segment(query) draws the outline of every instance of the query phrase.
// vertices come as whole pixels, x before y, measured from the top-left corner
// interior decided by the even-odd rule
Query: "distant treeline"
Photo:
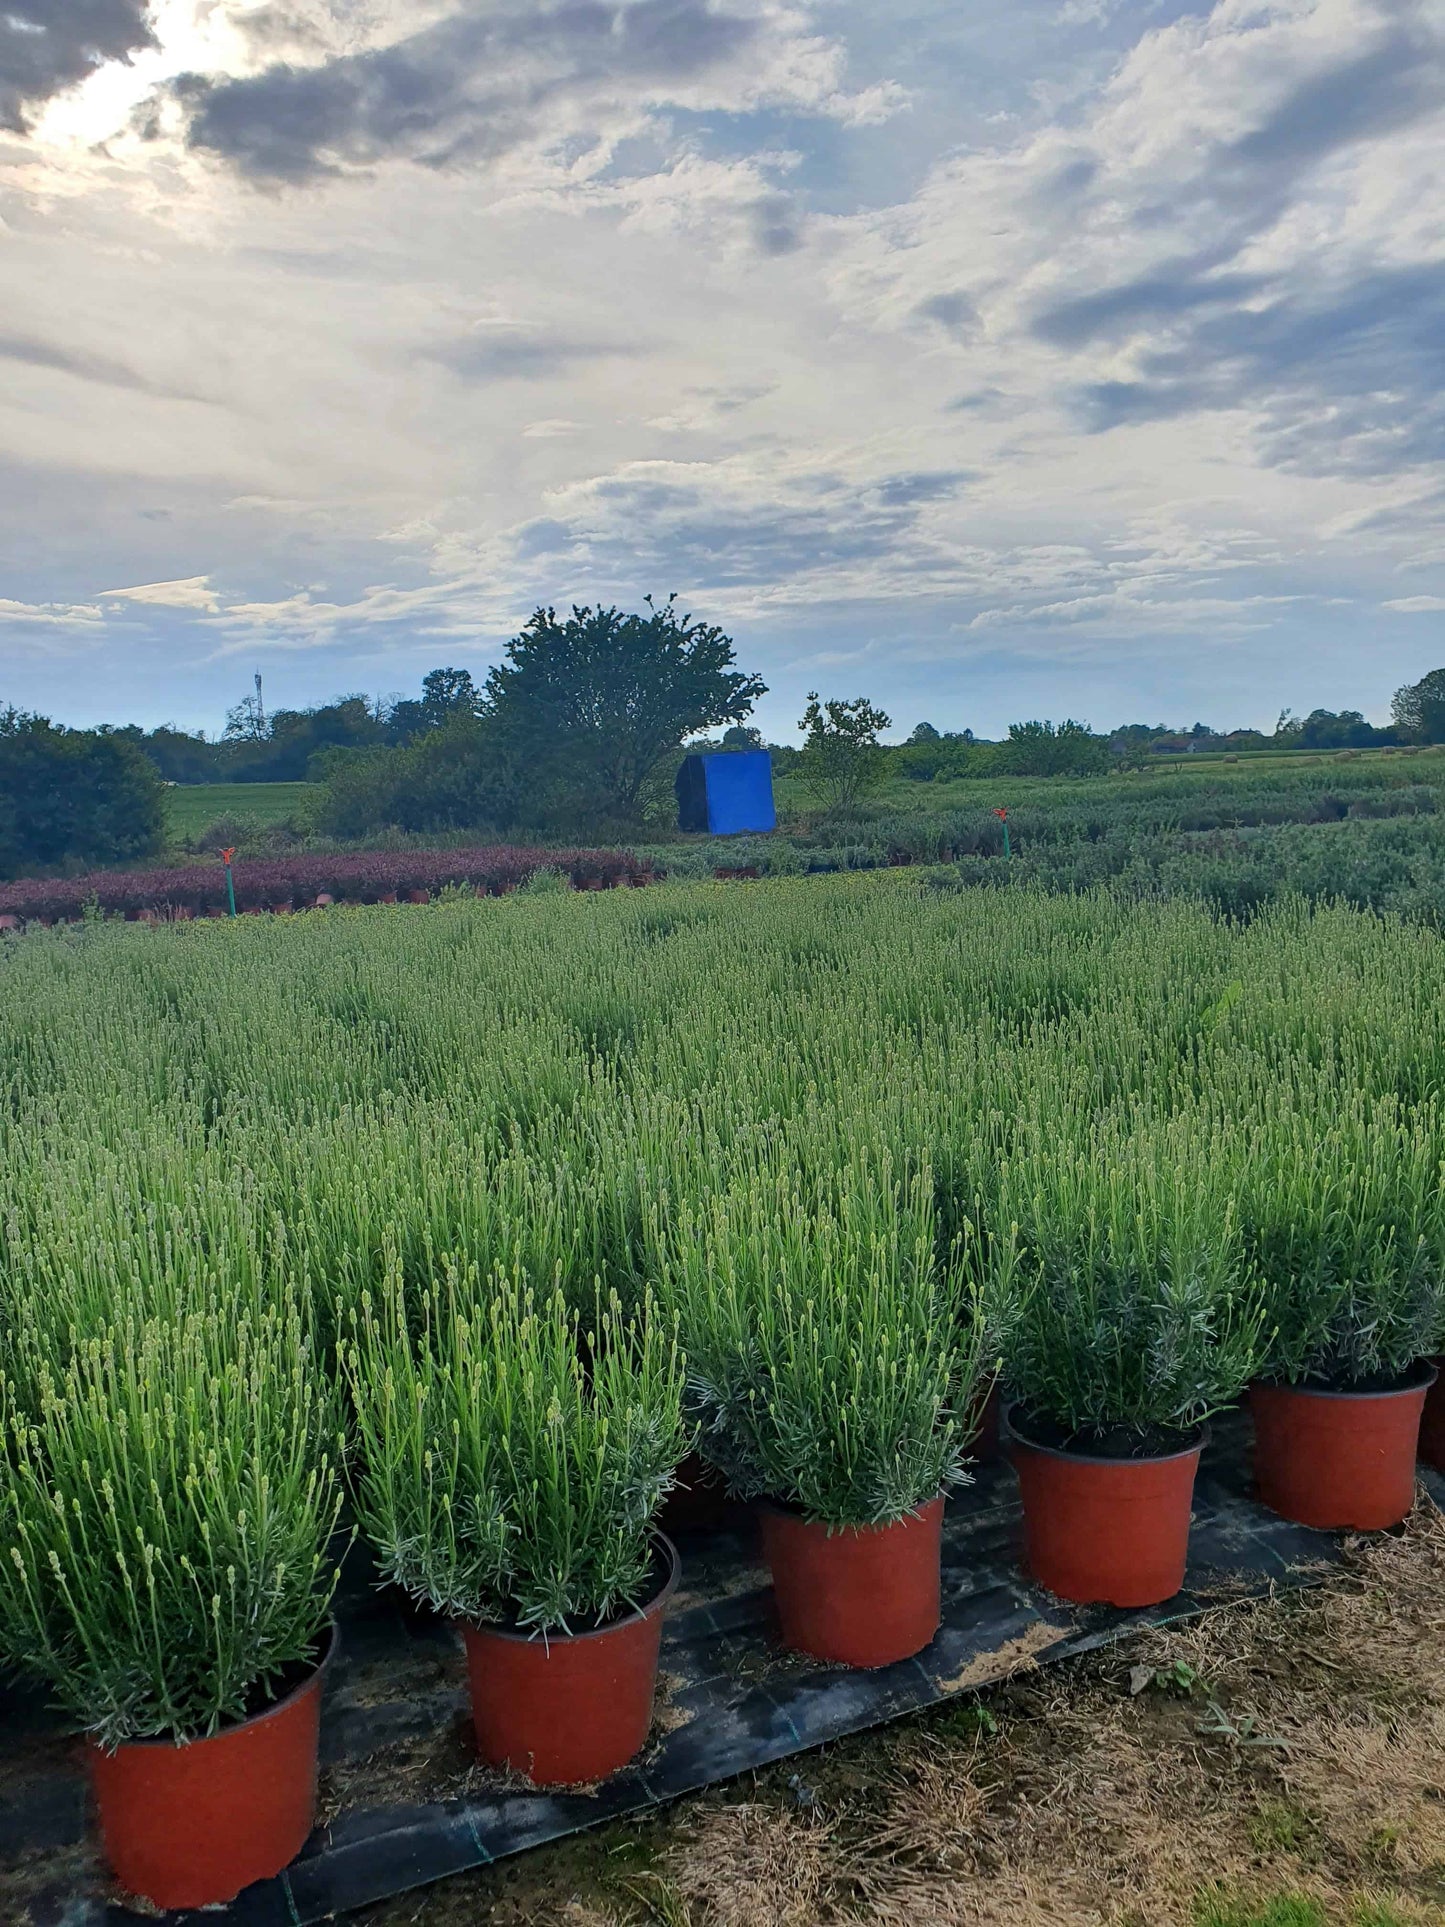
[[[479,686],[467,670],[449,666],[428,673],[418,697],[377,700],[352,694],[315,707],[263,711],[258,693],[232,708],[220,739],[167,727],[111,726],[79,732],[13,709],[0,709],[0,875],[131,861],[153,854],[165,836],[162,785],[306,781],[317,785],[309,828],[325,836],[348,840],[393,830],[416,835],[477,831],[499,840],[558,839],[617,840],[670,816],[672,781],[680,758],[691,745],[764,746],[748,718],[767,685],[736,667],[732,638],[666,602],[647,599],[644,612],[576,606],[566,615],[539,608]],[[769,745],[775,767],[830,818],[845,814],[889,777],[929,783],[959,778],[1100,776],[1190,754],[1288,749],[1351,750],[1393,744],[1445,742],[1445,668],[1395,692],[1390,726],[1374,728],[1359,711],[1282,713],[1273,732],[1130,724],[1103,734],[1076,720],[1015,722],[998,742],[920,722],[901,745],[882,742],[892,720],[865,697],[809,699],[800,746]]]
[[[1445,742],[1445,670],[1396,693],[1395,720],[1384,726],[1371,725],[1358,710],[1315,709],[1303,716],[1285,710],[1271,733],[1246,727],[1222,732],[1200,722],[1181,730],[1164,723],[1130,723],[1100,734],[1079,723],[1016,722],[1001,741],[919,723],[904,743],[885,747],[890,772],[909,780],[934,781],[995,774],[1086,775],[1159,757],[1267,751],[1356,749],[1404,744]],[[384,701],[351,694],[318,706],[259,714],[253,697],[230,712],[226,733],[215,740],[166,725],[147,731],[133,724],[101,731],[134,744],[153,762],[164,781],[181,784],[326,780],[331,751],[405,748],[458,721],[483,717],[487,704],[468,671],[449,667],[433,670],[424,680],[422,698]],[[779,773],[788,773],[802,752],[794,745],[765,744],[759,731],[736,724],[724,734],[730,746],[767,746]],[[1401,706],[1439,676],[1441,689]]]
[[[255,696],[246,698],[229,712],[224,733],[216,739],[164,725],[148,731],[133,725],[107,728],[106,733],[134,744],[154,763],[163,781],[180,784],[299,781],[313,778],[312,757],[335,748],[360,749],[401,746],[479,707],[480,695],[469,671],[439,667],[424,678],[420,699],[375,699],[356,694],[340,696],[325,704],[299,709],[281,707],[266,713]]]

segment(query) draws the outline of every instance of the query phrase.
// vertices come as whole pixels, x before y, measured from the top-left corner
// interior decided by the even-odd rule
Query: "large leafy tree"
[[[1392,716],[1397,729],[1409,739],[1433,743],[1445,741],[1445,668],[1438,668],[1429,672],[1416,683],[1405,685],[1396,691],[1392,701]]]
[[[160,841],[165,821],[164,786],[152,763],[135,743],[110,732],[57,729],[48,719],[12,709],[0,709],[0,878],[72,863],[98,866],[123,862],[150,854]]]
[[[561,621],[552,608],[539,608],[488,676],[485,692],[489,717],[552,793],[619,819],[635,819],[650,776],[689,737],[717,725],[741,723],[767,688],[760,678],[736,669],[733,641],[720,629],[678,611],[675,597],[658,606],[648,597],[645,614],[626,613],[614,607],[577,606]]]

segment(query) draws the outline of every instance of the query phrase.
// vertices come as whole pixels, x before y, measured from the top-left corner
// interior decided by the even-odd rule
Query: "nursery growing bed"
[[[364,1570],[349,1574],[340,1604],[342,1647],[328,1692],[323,1725],[322,1824],[303,1854],[282,1876],[249,1889],[229,1908],[161,1917],[179,1927],[301,1927],[651,1806],[1003,1679],[1023,1666],[1045,1664],[1120,1640],[1137,1628],[1189,1617],[1224,1603],[1321,1581],[1339,1560],[1338,1536],[1294,1526],[1269,1514],[1249,1496],[1248,1421],[1235,1416],[1220,1423],[1204,1456],[1196,1493],[1187,1588],[1175,1600],[1149,1610],[1075,1609],[1028,1585],[1017,1566],[1018,1505],[1014,1478],[1005,1466],[988,1466],[948,1508],[943,1539],[943,1627],[918,1658],[869,1674],[831,1668],[787,1654],[775,1645],[767,1574],[747,1530],[679,1537],[685,1576],[664,1630],[659,1705],[649,1746],[638,1763],[595,1790],[545,1794],[477,1767],[468,1744],[465,1666],[451,1630],[373,1590]],[[0,1854],[75,1847],[84,1835],[84,1787],[72,1753],[42,1721],[0,1698]],[[60,1861],[34,1916],[38,1927],[125,1927],[139,1916],[85,1895],[86,1872],[67,1875]],[[1445,1477],[1421,1470],[1434,1495],[1445,1500]]]

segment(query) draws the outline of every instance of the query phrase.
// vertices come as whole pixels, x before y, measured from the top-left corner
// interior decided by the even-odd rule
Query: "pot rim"
[[[1430,1389],[1440,1376],[1440,1369],[1429,1356],[1422,1356],[1412,1364],[1407,1375],[1409,1382],[1389,1390],[1363,1391],[1308,1386],[1280,1380],[1260,1379],[1251,1382],[1251,1391],[1279,1392],[1307,1398],[1358,1401],[1385,1400],[1409,1397]]]
[[[494,1622],[458,1619],[457,1623],[463,1631],[494,1639],[529,1645],[539,1643],[572,1646],[607,1637],[661,1612],[676,1590],[680,1580],[681,1562],[676,1546],[664,1532],[654,1529],[653,1540],[669,1557],[669,1570],[661,1585],[648,1601],[625,1616],[602,1626],[571,1632],[506,1627]]]
[[[760,1495],[751,1502],[757,1510],[792,1520],[796,1523],[825,1531],[832,1538],[849,1532],[857,1534],[879,1534],[910,1523],[920,1518],[934,1506],[942,1507],[946,1502],[947,1494],[940,1490],[930,1498],[921,1501],[898,1518],[878,1524],[864,1525],[836,1524],[822,1519],[808,1519],[797,1504]]]
[[[1171,1452],[1127,1457],[1070,1450],[1037,1443],[1015,1428],[1012,1417],[1018,1408],[1018,1401],[1011,1401],[1002,1414],[1010,1445],[1019,1445],[1033,1453],[1072,1462],[1124,1468],[1165,1464],[1180,1459],[1200,1454],[1209,1441],[1211,1432],[1207,1421],[1192,1429],[1196,1435],[1192,1443]]]
[[[109,1759],[123,1752],[145,1749],[168,1749],[178,1752],[205,1745],[258,1726],[280,1715],[324,1679],[340,1646],[340,1628],[335,1618],[328,1618],[324,1629],[326,1642],[320,1659],[304,1678],[286,1694],[245,1719],[227,1723],[213,1733],[190,1740],[180,1740],[162,1735],[145,1736],[120,1741],[115,1748],[108,1748],[92,1733],[85,1734],[87,1747]]]

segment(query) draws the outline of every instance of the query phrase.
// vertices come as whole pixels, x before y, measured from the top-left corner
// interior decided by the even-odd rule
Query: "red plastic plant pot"
[[[474,1726],[479,1754],[487,1764],[517,1771],[539,1786],[586,1784],[602,1780],[626,1764],[644,1746],[651,1721],[664,1611],[678,1583],[679,1563],[675,1547],[659,1533],[657,1542],[668,1563],[667,1577],[645,1607],[603,1628],[571,1634],[535,1635],[491,1625],[463,1623]]]
[[[1032,1579],[1058,1597],[1078,1604],[1105,1603],[1132,1609],[1157,1604],[1176,1595],[1184,1585],[1193,1491],[1203,1438],[1174,1453],[1144,1459],[1095,1456],[1030,1443],[1011,1427],[1010,1450],[1019,1480],[1023,1509],[1024,1563]]]
[[[203,1739],[181,1743],[158,1739],[123,1743],[112,1753],[92,1741],[87,1750],[104,1855],[120,1887],[164,1909],[200,1908],[230,1902],[244,1887],[277,1874],[297,1856],[314,1825],[317,1793],[319,1721],[323,1680],[338,1642],[332,1628],[319,1666],[296,1689],[258,1715]]]
[[[1417,1456],[1419,1460],[1437,1470],[1445,1471],[1445,1384],[1438,1378],[1428,1389],[1422,1415]],[[1445,1360],[1438,1356],[1430,1361],[1438,1373]]]
[[[771,1571],[783,1641],[788,1647],[822,1660],[859,1668],[878,1668],[909,1658],[931,1643],[940,1623],[941,1530],[944,1502],[940,1495],[901,1520],[886,1525],[830,1531],[826,1524],[807,1522],[799,1513],[762,1501],[758,1506],[764,1549]]]
[[[1402,1388],[1384,1392],[1331,1391],[1259,1382],[1252,1387],[1251,1405],[1256,1439],[1254,1464],[1258,1496],[1272,1511],[1297,1523],[1320,1529],[1382,1530],[1403,1521],[1414,1504],[1416,1457],[1426,1396],[1437,1377],[1435,1366],[1422,1360]]]

